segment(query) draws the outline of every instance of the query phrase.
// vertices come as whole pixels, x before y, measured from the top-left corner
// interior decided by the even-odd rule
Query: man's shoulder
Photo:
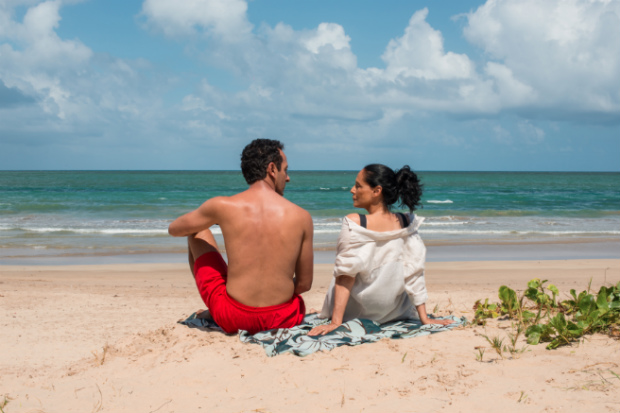
[[[244,205],[249,203],[253,205],[263,203],[273,205],[303,217],[310,217],[310,213],[298,205],[275,193],[266,195],[264,194],[258,194],[249,190],[247,190],[228,197],[218,197],[223,199],[219,202],[231,205],[235,204]]]
[[[202,206],[205,207],[205,206],[212,207],[210,208],[224,205],[231,202],[231,197],[225,196],[215,196],[217,197],[210,198],[205,201]]]
[[[301,220],[307,221],[311,221],[311,215],[308,211],[296,204],[282,197],[283,203],[283,207],[285,208],[296,216]]]

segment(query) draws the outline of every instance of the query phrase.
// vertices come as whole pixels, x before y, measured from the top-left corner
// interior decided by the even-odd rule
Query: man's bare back
[[[299,283],[307,273],[311,274],[312,244],[312,220],[307,212],[261,184],[255,184],[248,190],[231,197],[212,199],[218,203],[219,224],[225,241],[225,247],[228,257],[228,269],[227,292],[234,299],[249,306],[262,307],[280,304],[289,300],[295,292],[303,292],[304,284],[310,287],[307,282]],[[299,289],[295,291],[294,274],[297,274]],[[307,251],[301,251],[303,246]]]
[[[217,197],[208,200],[197,209],[176,219],[169,227],[169,233],[174,236],[188,236],[190,241],[190,265],[202,254],[218,249],[208,228],[217,223],[221,228],[228,258],[228,274],[226,282],[226,291],[230,297],[242,304],[253,307],[265,307],[281,304],[291,300],[292,296],[309,290],[312,282],[313,270],[313,254],[312,245],[313,231],[312,220],[309,213],[286,199],[282,196],[288,177],[286,156],[280,151],[283,161],[279,171],[273,163],[269,164],[265,178],[251,184],[248,190],[230,197]],[[192,239],[197,239],[203,243],[192,245]]]

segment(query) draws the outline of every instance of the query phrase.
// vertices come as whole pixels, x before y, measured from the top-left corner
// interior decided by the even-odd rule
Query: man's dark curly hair
[[[273,161],[279,172],[281,168],[283,159],[279,151],[284,149],[284,145],[279,140],[263,139],[255,139],[244,148],[241,157],[241,170],[246,182],[250,185],[265,178],[267,174],[267,166]]]

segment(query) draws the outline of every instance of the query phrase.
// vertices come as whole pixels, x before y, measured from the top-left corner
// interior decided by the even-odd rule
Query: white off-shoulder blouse
[[[424,272],[426,248],[418,233],[418,229],[424,219],[411,214],[409,218],[410,225],[402,229],[386,232],[377,232],[365,228],[344,217],[338,241],[337,254],[332,280],[319,317],[330,318],[333,311],[335,278],[342,275],[355,276],[355,281],[344,313],[343,322],[356,318],[370,319],[379,323],[408,318],[420,319],[414,306],[423,305],[428,299],[425,285]]]

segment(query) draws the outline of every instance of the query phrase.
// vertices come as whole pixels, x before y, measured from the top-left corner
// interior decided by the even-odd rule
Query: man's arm
[[[311,215],[305,211],[304,211],[304,233],[300,253],[297,260],[295,270],[295,294],[300,294],[309,291],[312,285],[313,277],[313,225]]]
[[[208,228],[217,223],[218,212],[222,200],[221,197],[217,197],[208,200],[195,210],[181,216],[172,222],[169,226],[168,231],[170,235],[177,237],[189,236]]]

